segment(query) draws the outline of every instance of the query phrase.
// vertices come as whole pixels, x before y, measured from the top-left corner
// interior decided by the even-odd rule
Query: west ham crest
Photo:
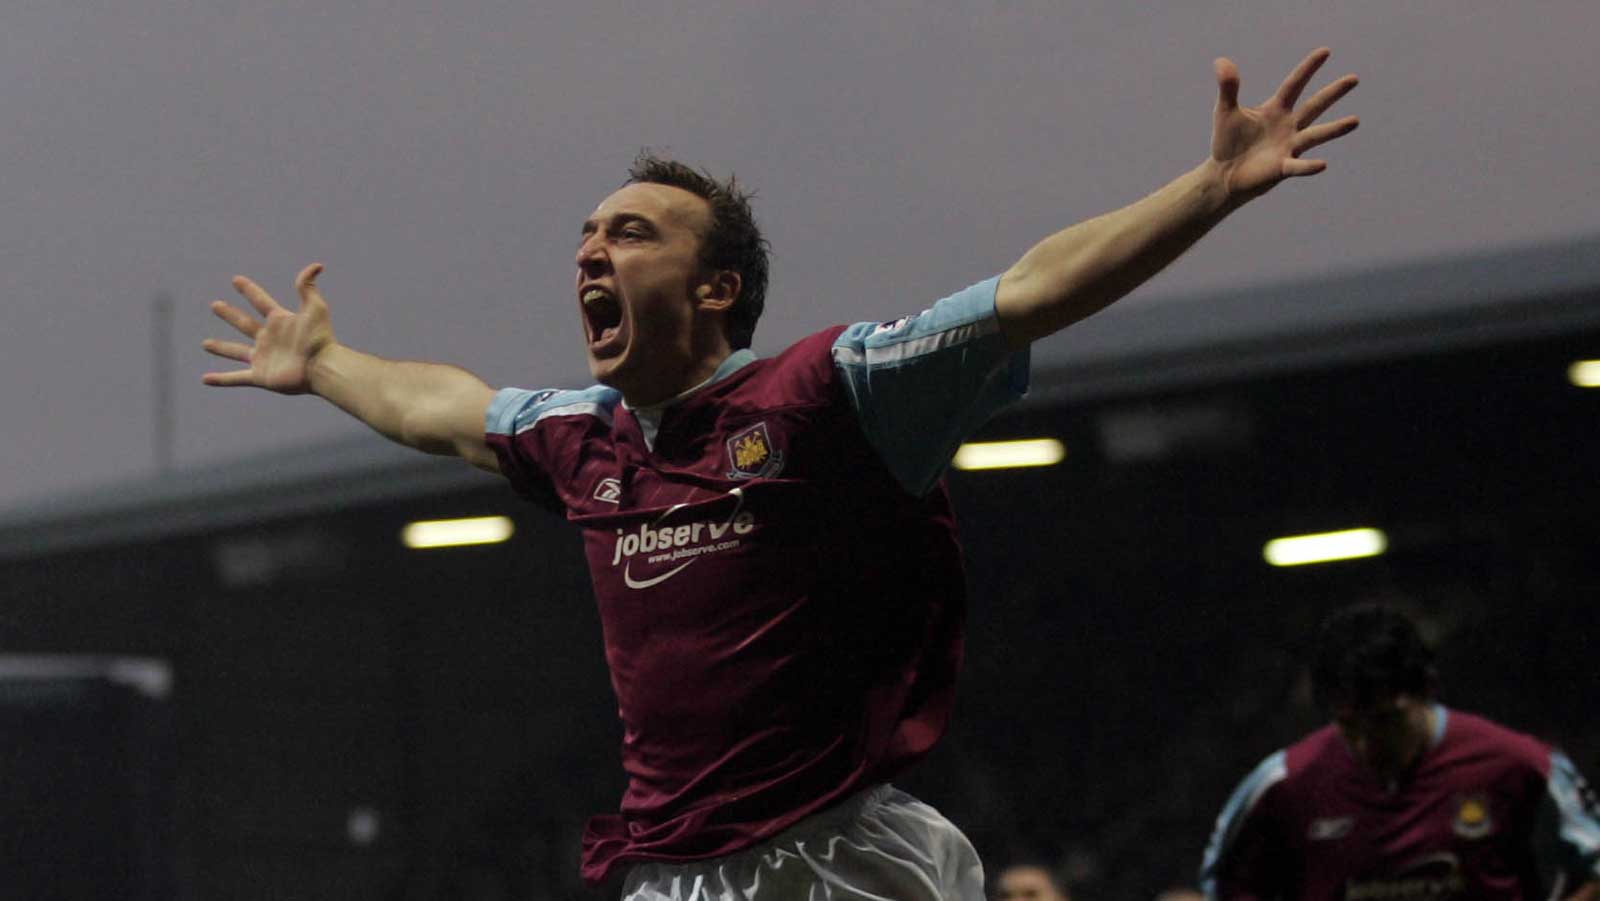
[[[783,452],[774,446],[764,421],[739,431],[726,441],[729,469],[725,477],[739,480],[776,476],[781,472],[784,462]]]
[[[1482,794],[1474,794],[1459,797],[1457,811],[1452,824],[1453,831],[1462,838],[1474,839],[1484,837],[1493,831],[1494,825],[1490,810],[1487,796]]]

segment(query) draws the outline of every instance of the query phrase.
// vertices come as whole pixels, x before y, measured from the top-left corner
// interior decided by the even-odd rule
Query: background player
[[[1378,899],[1596,897],[1600,882],[1600,806],[1566,755],[1535,739],[1438,703],[1432,656],[1409,619],[1384,606],[1362,605],[1336,612],[1321,626],[1312,671],[1314,697],[1333,722],[1294,744],[1269,756],[1241,782],[1219,817],[1203,862],[1202,879],[1208,897],[1228,899]],[[1541,873],[1534,854],[1537,823],[1550,824],[1549,844],[1562,852],[1554,874]]]
[[[995,878],[994,901],[1071,901],[1071,896],[1064,882],[1052,868],[1043,863],[1029,862],[1017,862],[1004,867]]]
[[[1328,51],[1309,55],[1261,107],[1240,108],[1235,66],[1219,59],[1211,151],[1203,162],[1144,200],[1046,237],[1008,270],[898,322],[829,328],[764,361],[747,350],[766,290],[766,250],[742,192],[669,161],[641,158],[624,187],[603,200],[581,227],[576,291],[594,389],[497,392],[458,367],[374,358],[335,341],[314,264],[296,280],[302,306],[292,313],[247,278],[234,283],[263,320],[218,301],[213,310],[252,341],[206,341],[206,350],[249,367],[205,376],[206,383],[321,395],[393,440],[505,474],[516,488],[582,527],[624,733],[622,760],[630,780],[618,816],[595,817],[585,838],[584,873],[593,883],[624,872],[628,898],[806,897],[818,885],[896,898],[982,898],[982,873],[969,842],[934,810],[883,784],[929,751],[945,728],[961,653],[962,578],[952,519],[939,477],[958,442],[1025,387],[1028,344],[1104,307],[1148,279],[1239,206],[1289,177],[1314,175],[1326,166],[1301,154],[1356,127],[1355,118],[1315,123],[1356,81],[1343,77],[1299,102]]]

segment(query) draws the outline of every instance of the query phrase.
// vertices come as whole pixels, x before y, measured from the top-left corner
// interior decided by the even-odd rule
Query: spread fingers
[[[203,349],[212,354],[221,357],[241,362],[247,363],[251,361],[253,350],[251,346],[236,341],[223,341],[215,339],[205,339],[202,343]]]
[[[210,308],[216,316],[231,325],[247,337],[254,338],[261,328],[262,324],[246,313],[222,300],[212,301]]]

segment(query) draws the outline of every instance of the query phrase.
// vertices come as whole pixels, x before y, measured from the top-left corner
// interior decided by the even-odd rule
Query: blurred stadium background
[[[1589,774],[1600,772],[1593,610],[1600,597],[1600,481],[1595,470],[1600,378],[1578,363],[1600,359],[1600,241],[1579,241],[1234,291],[1199,303],[1114,310],[1064,337],[1072,364],[1041,369],[1031,399],[987,426],[982,440],[1055,437],[1067,452],[1055,466],[952,472],[972,584],[967,667],[951,735],[903,784],[960,822],[993,866],[1016,854],[1051,856],[1068,869],[1078,899],[1140,899],[1192,880],[1213,818],[1237,778],[1262,756],[1319,722],[1299,673],[1309,631],[1329,609],[1359,600],[1386,599],[1416,614],[1441,652],[1445,699],[1562,743]],[[574,866],[583,819],[618,800],[617,727],[577,536],[485,475],[392,448],[374,436],[51,499],[0,518],[0,748],[0,882],[7,897],[511,899],[585,897]],[[1276,568],[1262,558],[1269,539],[1358,527],[1383,530],[1386,552],[1343,562]],[[400,542],[415,520],[507,516],[515,530],[506,543],[418,551]]]

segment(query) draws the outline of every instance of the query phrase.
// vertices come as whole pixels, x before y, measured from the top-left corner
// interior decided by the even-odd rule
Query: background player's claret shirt
[[[1556,879],[1569,890],[1600,877],[1600,822],[1594,797],[1564,753],[1478,716],[1436,706],[1437,733],[1434,741],[1401,783],[1389,787],[1355,757],[1331,724],[1266,759],[1241,783],[1219,817],[1202,865],[1202,882],[1210,899],[1346,899],[1350,901],[1421,901],[1425,899],[1543,899]],[[1542,867],[1535,850],[1541,843],[1559,849],[1558,859]]]
[[[994,314],[994,278],[900,321],[836,327],[802,340],[770,360],[736,352],[705,383],[664,407],[630,411],[615,390],[501,391],[490,406],[486,433],[504,472],[522,494],[562,513],[582,530],[623,730],[622,762],[629,779],[619,816],[595,816],[584,838],[584,875],[596,883],[623,861],[704,859],[745,848],[871,784],[886,780],[926,753],[944,731],[961,656],[964,584],[953,518],[939,477],[960,440],[1026,389],[1026,353],[1009,353]]]

